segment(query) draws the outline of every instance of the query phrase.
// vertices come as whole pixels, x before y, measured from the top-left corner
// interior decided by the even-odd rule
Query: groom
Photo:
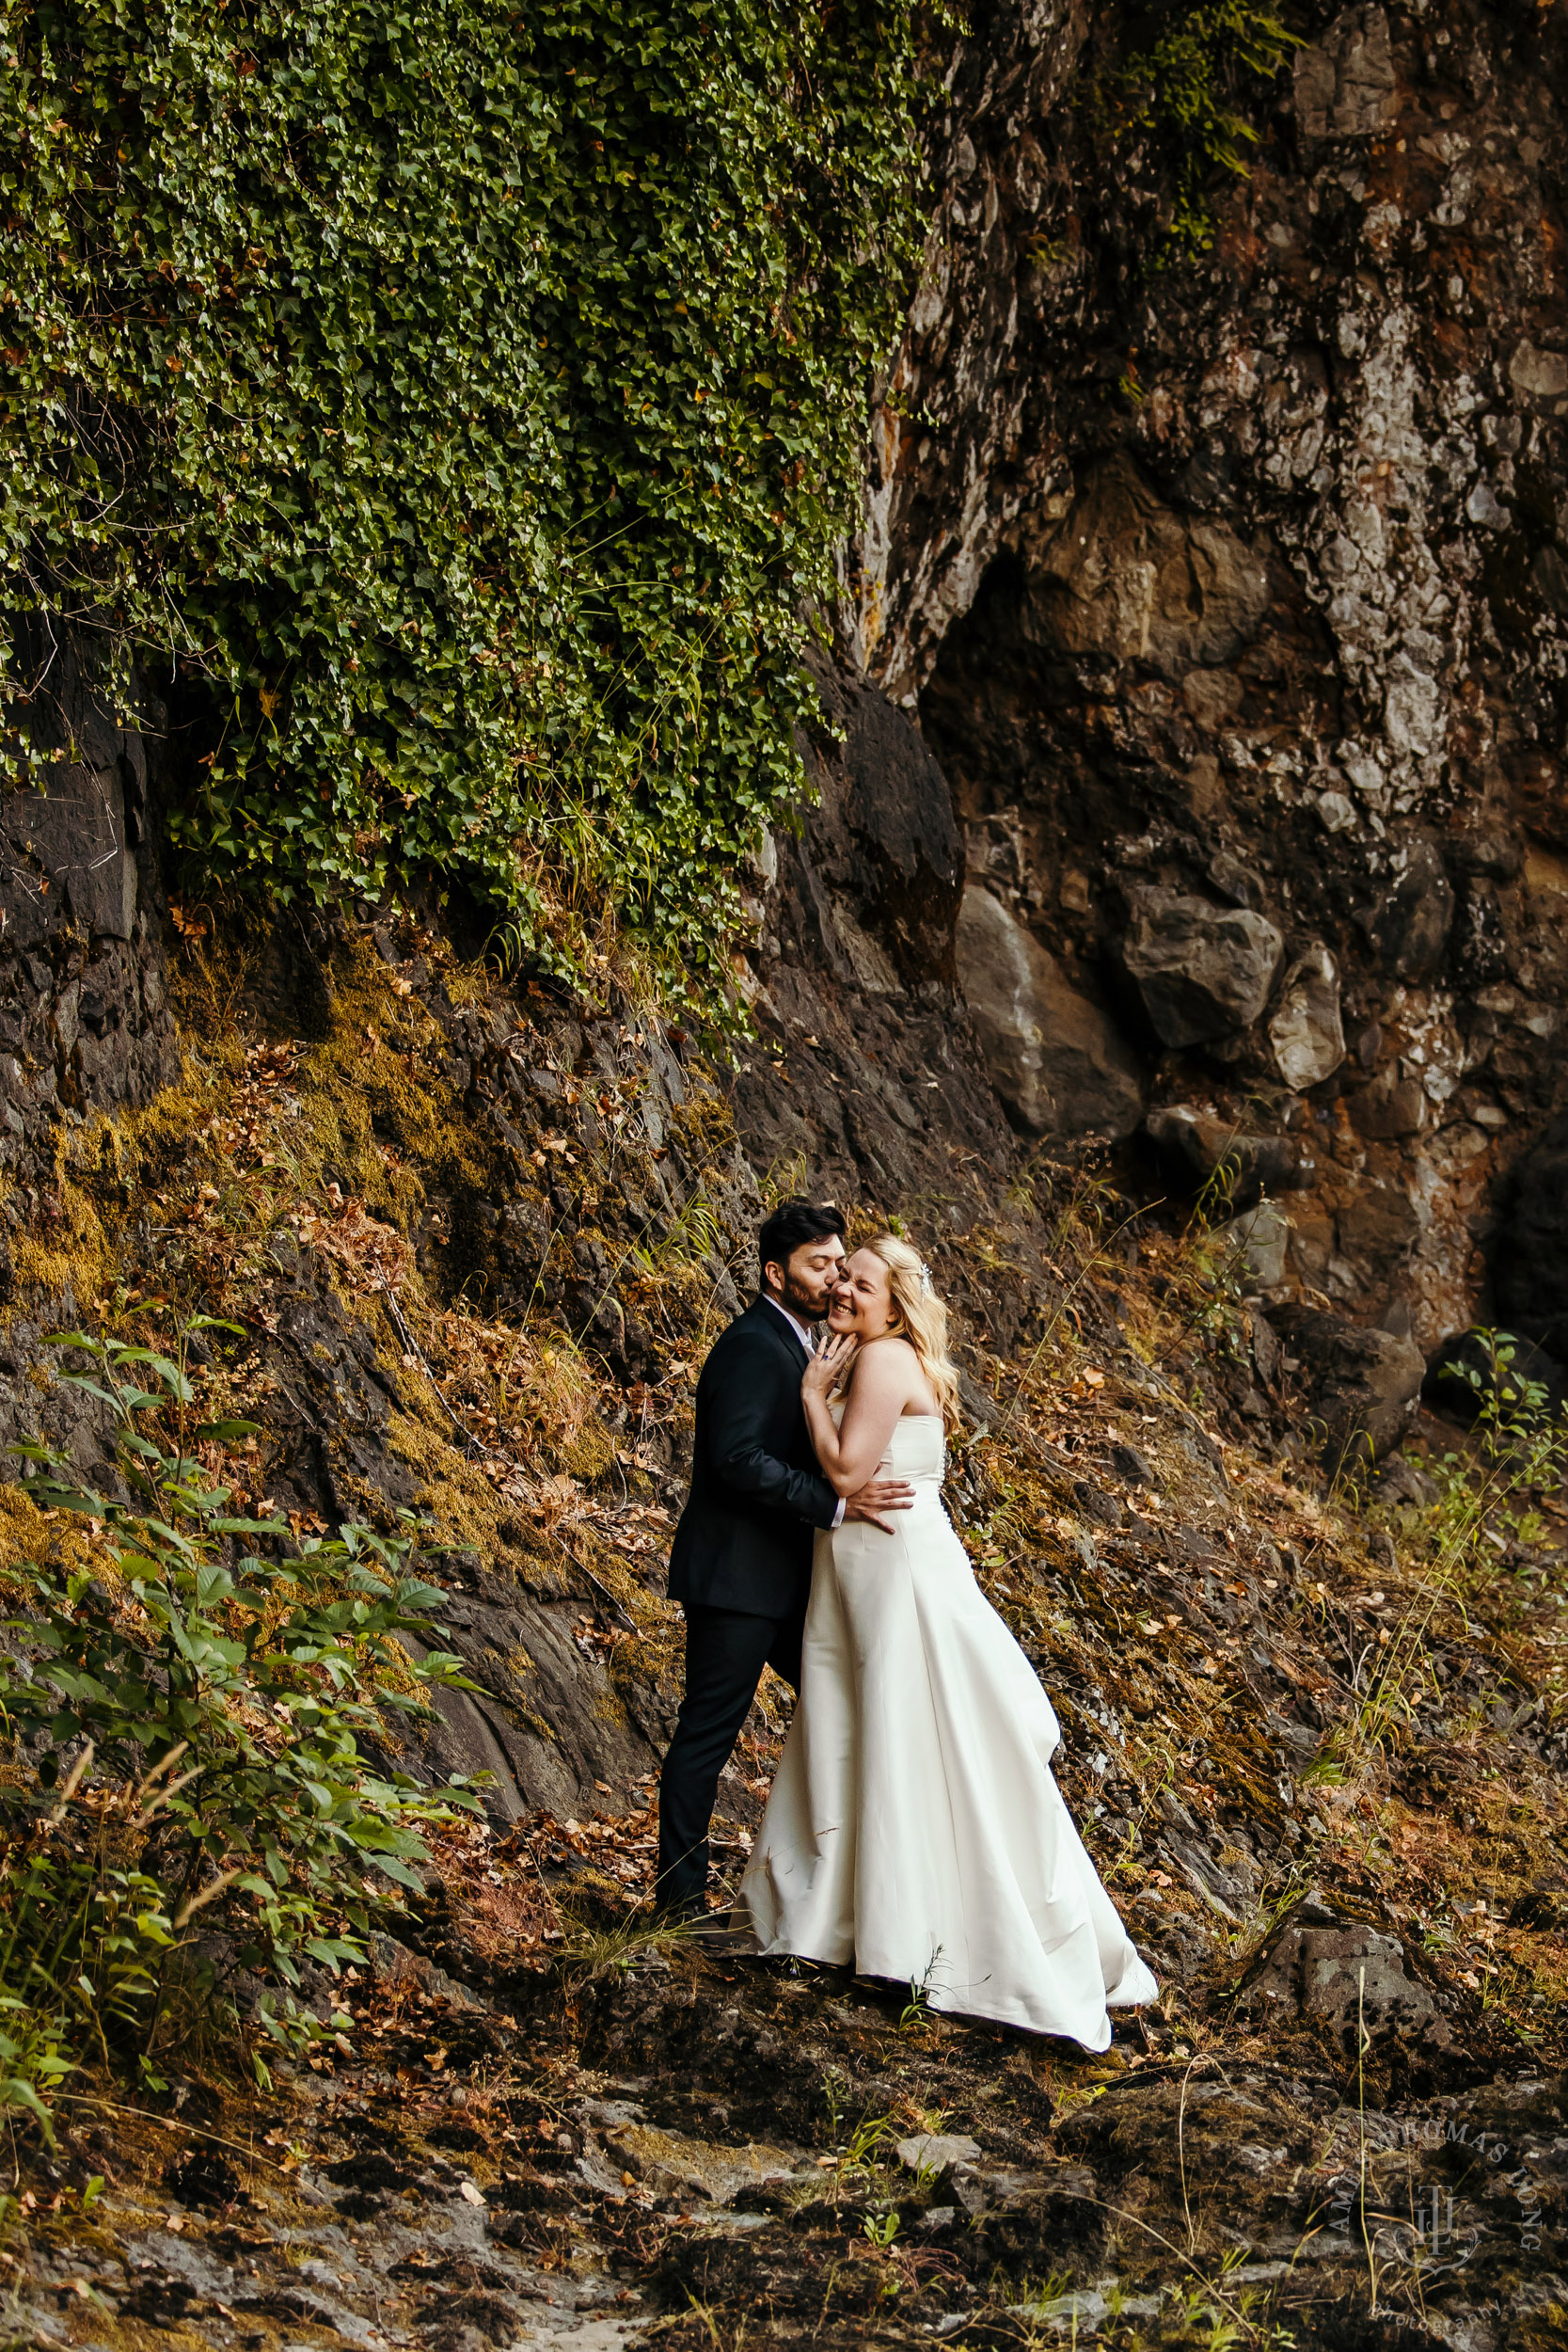
[[[816,1326],[825,1319],[845,1257],[845,1219],[836,1207],[798,1199],[781,1202],[762,1226],[757,1241],[763,1287],[757,1298],[723,1333],[706,1359],[698,1384],[691,1488],[673,1543],[669,1589],[686,1615],[686,1683],[677,1726],[662,1770],[657,1913],[662,1918],[700,1920],[705,1916],[709,1824],[720,1779],[752,1704],[766,1663],[798,1692],[815,1530],[833,1528],[847,1517],[887,1528],[886,1513],[909,1507],[913,1490],[903,1481],[877,1480],[843,1502],[818,1470],[801,1406],[800,1386]]]

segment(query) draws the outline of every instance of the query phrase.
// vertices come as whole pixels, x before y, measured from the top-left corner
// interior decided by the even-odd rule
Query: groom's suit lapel
[[[792,1327],[766,1297],[759,1294],[750,1311],[750,1316],[784,1348],[797,1372],[803,1370],[807,1360],[807,1354]]]

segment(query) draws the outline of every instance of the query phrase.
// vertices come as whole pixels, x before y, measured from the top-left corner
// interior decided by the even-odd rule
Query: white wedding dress
[[[943,1425],[939,1415],[904,1416],[897,1423],[879,1473],[912,1484],[914,1506],[895,1515],[895,1534],[856,1521],[816,1537],[799,1707],[740,1889],[737,1922],[749,1918],[765,1954],[797,1954],[921,1988],[929,2006],[1106,2048],[1112,2035],[1107,2008],[1156,2001],[1159,1987],[1132,1946],[1074,1828],[1049,1768],[1060,1728],[1031,1665],[979,1588],[942,1504]]]

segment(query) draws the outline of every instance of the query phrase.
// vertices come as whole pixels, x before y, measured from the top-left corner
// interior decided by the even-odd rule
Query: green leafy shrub
[[[261,2007],[263,2024],[285,2042],[314,2026],[292,1998],[306,1960],[333,1971],[363,1954],[362,1937],[397,1885],[418,1887],[425,1827],[476,1803],[461,1783],[437,1792],[372,1759],[386,1748],[385,1710],[420,1713],[430,1684],[457,1680],[457,1660],[434,1646],[417,1662],[399,1636],[428,1644],[440,1590],[409,1572],[412,1542],[352,1526],[284,1561],[254,1548],[288,1535],[287,1522],[231,1516],[231,1490],[214,1480],[200,1451],[248,1435],[250,1422],[191,1424],[192,1390],[181,1361],[152,1351],[73,1332],[61,1341],[92,1362],[60,1376],[108,1407],[129,1501],[84,1489],[64,1459],[45,1446],[24,1446],[30,1497],[40,1508],[86,1516],[98,1537],[103,1569],[27,1567],[28,1611],[8,1627],[15,1654],[0,1656],[0,1703],[13,1737],[47,1740],[38,1769],[6,1792],[0,1819],[0,2104],[41,2109],[50,2085],[94,2045],[105,2059],[135,2050],[150,2065],[168,1994],[182,1971],[210,1984],[212,1958],[193,1958],[199,1935],[284,1995]]]
[[[1541,1495],[1559,1491],[1568,1477],[1568,1412],[1557,1406],[1547,1386],[1519,1366],[1519,1342],[1512,1332],[1477,1327],[1470,1336],[1475,1355],[1444,1363],[1439,1379],[1452,1386],[1456,1403],[1463,1391],[1474,1417],[1469,1444],[1462,1451],[1449,1450],[1429,1463],[1439,1489],[1436,1516],[1445,1535],[1462,1530],[1465,1548],[1470,1549],[1491,1522],[1526,1543],[1539,1540],[1544,1527],[1535,1504]]]
[[[702,973],[736,914],[733,866],[801,785],[792,737],[806,693],[797,669],[802,600],[832,590],[832,552],[855,507],[870,373],[895,337],[920,242],[914,25],[909,0],[753,6],[752,0],[417,0],[394,12],[352,0],[0,0],[0,446],[6,472],[0,598],[17,645],[0,684],[12,719],[49,685],[63,623],[103,647],[103,692],[121,710],[135,702],[135,665],[170,702],[177,767],[172,825],[196,878],[261,881],[277,895],[378,894],[417,867],[460,872],[504,911],[518,952],[558,965],[585,951],[563,898],[594,926],[607,907]],[[48,727],[12,738],[13,771],[48,755]]]

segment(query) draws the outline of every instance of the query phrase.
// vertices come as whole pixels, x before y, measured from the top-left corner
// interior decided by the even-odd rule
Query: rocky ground
[[[81,2101],[61,2159],[39,2179],[11,2312],[18,2341],[91,2345],[304,2344],[589,2346],[955,2342],[978,2347],[1050,2342],[1549,2344],[1562,2341],[1560,2248],[1568,2167],[1561,2080],[1513,2045],[1503,2078],[1476,2079],[1483,2053],[1396,2091],[1386,2055],[1357,2072],[1325,2033],[1152,2017],[1098,2060],[933,2019],[908,1996],[822,1975],[631,1944],[549,1990],[499,1974],[480,1996],[413,1963],[356,1991],[356,2054],[261,2103],[226,2100],[198,2083],[163,2122]],[[87,2213],[71,2190],[92,2170],[108,2184]]]

